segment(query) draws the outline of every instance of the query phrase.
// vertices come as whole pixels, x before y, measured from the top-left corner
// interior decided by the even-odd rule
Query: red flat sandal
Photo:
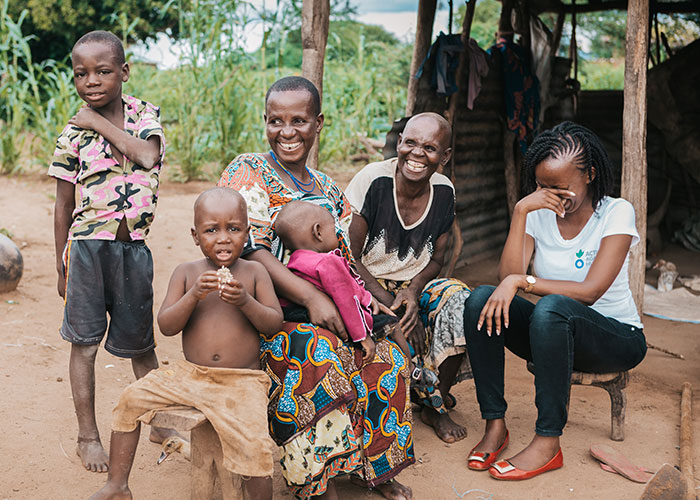
[[[469,469],[479,471],[483,471],[488,470],[498,457],[501,452],[507,447],[509,440],[509,431],[506,429],[506,436],[501,446],[494,452],[477,452],[473,451],[482,443],[480,442],[470,451],[467,464]]]
[[[563,456],[560,448],[552,459],[538,469],[528,471],[519,469],[514,466],[508,461],[504,460],[494,463],[489,470],[492,477],[501,480],[522,480],[534,477],[548,471],[557,469],[563,467]]]

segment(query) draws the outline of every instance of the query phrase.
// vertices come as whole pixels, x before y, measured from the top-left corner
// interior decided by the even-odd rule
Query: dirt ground
[[[56,292],[52,223],[54,182],[36,173],[21,177],[0,177],[0,226],[11,231],[24,256],[24,276],[16,291],[0,295],[0,444],[0,500],[85,499],[105,482],[106,476],[88,472],[81,467],[74,450],[77,430],[68,378],[69,345],[57,334],[62,317],[62,302]],[[452,418],[469,428],[466,440],[450,445],[444,444],[417,418],[414,422],[414,439],[417,464],[399,475],[399,479],[412,488],[416,499],[479,499],[517,500],[638,499],[645,487],[602,470],[587,451],[592,443],[608,443],[638,464],[655,470],[664,463],[678,464],[680,385],[687,379],[697,388],[693,414],[700,415],[700,368],[697,360],[700,353],[700,326],[644,317],[647,341],[685,355],[683,361],[651,350],[642,364],[633,371],[627,392],[626,439],[620,443],[609,441],[610,413],[608,396],[602,389],[576,386],[572,391],[569,422],[562,439],[565,467],[523,483],[500,482],[466,468],[466,456],[483,431],[472,381],[467,381],[454,388],[458,403]],[[208,183],[179,184],[163,182],[157,216],[148,241],[155,260],[155,305],[160,305],[171,271],[178,263],[201,256],[189,236],[194,198]],[[180,455],[156,466],[160,447],[147,441],[144,430],[132,474],[131,487],[137,499],[190,499],[189,464]],[[532,436],[536,414],[532,378],[522,361],[507,353],[506,393],[510,404],[508,420],[512,440],[506,457],[524,447]],[[100,350],[96,365],[98,421],[104,441],[108,441],[111,411],[121,390],[133,379],[130,363]],[[495,282],[495,258],[459,270],[458,277],[472,285]],[[700,273],[700,256],[672,246],[662,256],[677,263],[681,273]],[[179,337],[166,338],[157,332],[158,359],[172,361],[182,357]],[[340,480],[341,498],[381,498],[376,493],[357,489]],[[275,478],[275,497],[290,498],[277,467]],[[694,420],[696,467],[700,467],[700,429]]]

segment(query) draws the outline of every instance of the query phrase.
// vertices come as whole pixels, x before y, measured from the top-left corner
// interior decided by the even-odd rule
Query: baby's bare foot
[[[184,439],[184,437],[176,431],[177,430],[161,427],[157,427],[151,426],[149,437],[149,441],[156,443],[161,444],[167,439],[172,436],[179,437]]]
[[[90,471],[103,473],[108,471],[108,456],[103,447],[99,438],[88,438],[78,437],[76,451],[77,454],[80,458],[85,468]]]
[[[90,497],[89,500],[132,500],[132,495],[128,487],[120,487],[112,485],[108,482],[104,487]]]

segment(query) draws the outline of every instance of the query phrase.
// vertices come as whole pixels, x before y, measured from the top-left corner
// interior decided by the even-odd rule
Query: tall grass
[[[30,163],[43,156],[41,163],[47,158],[47,152],[52,151],[57,136],[77,109],[79,100],[73,88],[71,75],[66,65],[50,60],[39,63],[33,62],[28,43],[32,36],[22,34],[22,25],[26,12],[22,13],[16,21],[12,20],[8,14],[9,0],[2,0],[0,7],[0,123],[2,131],[0,135],[0,173],[14,173],[24,169],[20,158],[28,156]],[[29,154],[23,154],[28,150]]]
[[[160,106],[167,147],[167,160],[171,177],[182,181],[214,176],[240,152],[266,150],[263,119],[265,90],[277,77],[301,73],[300,67],[282,67],[282,56],[267,60],[274,65],[266,69],[264,56],[244,52],[243,28],[261,20],[261,16],[242,0],[172,0],[168,8],[178,9],[181,57],[179,67],[169,70],[159,70],[149,65],[133,63],[129,82],[125,84],[124,91]],[[381,137],[403,110],[411,49],[405,45],[398,48],[367,42],[361,30],[352,41],[330,34],[324,82],[323,103],[326,123],[321,137],[320,166],[347,162],[361,147],[357,136]],[[8,0],[0,0],[0,118],[3,131],[0,137],[0,173],[14,173],[33,163],[46,165],[54,148],[56,137],[81,104],[72,84],[72,73],[65,63],[53,61],[33,62],[27,42],[30,36],[22,33],[23,13],[15,22],[7,14]],[[269,38],[269,51],[279,55],[285,51],[286,35]],[[117,14],[115,32],[128,30],[129,20]],[[343,42],[353,44],[352,57],[340,56]],[[20,161],[27,149],[29,160]],[[267,33],[277,29],[265,24]]]

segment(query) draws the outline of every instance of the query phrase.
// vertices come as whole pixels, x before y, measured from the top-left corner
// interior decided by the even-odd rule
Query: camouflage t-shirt
[[[124,131],[143,140],[156,136],[160,138],[160,160],[153,168],[147,169],[135,164],[124,155],[123,168],[113,155],[108,141],[95,131],[67,125],[58,138],[53,160],[48,170],[48,175],[76,184],[76,207],[73,213],[73,222],[69,231],[69,239],[91,239],[114,240],[121,220],[125,216],[131,240],[144,240],[154,218],[159,182],[159,174],[162,164],[165,147],[164,136],[159,120],[160,109],[148,102],[123,94],[122,99],[124,107]]]

